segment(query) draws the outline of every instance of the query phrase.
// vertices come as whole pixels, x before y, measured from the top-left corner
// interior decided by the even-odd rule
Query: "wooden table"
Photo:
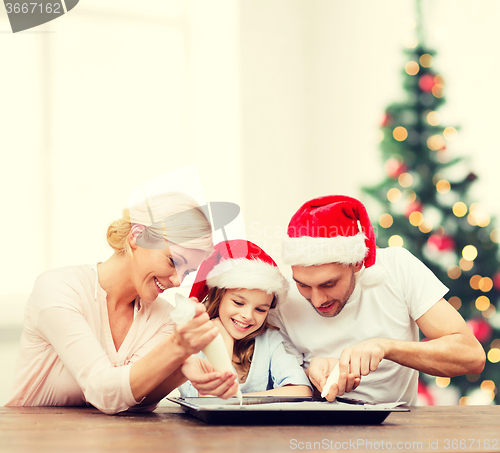
[[[380,425],[368,426],[219,426],[209,425],[182,413],[178,407],[161,407],[151,414],[123,414],[115,416],[104,415],[94,408],[8,408],[0,407],[0,452],[133,452],[239,452],[344,451],[443,452],[485,452],[500,451],[500,406],[454,406],[450,407],[424,407],[412,408],[411,412],[393,413]]]

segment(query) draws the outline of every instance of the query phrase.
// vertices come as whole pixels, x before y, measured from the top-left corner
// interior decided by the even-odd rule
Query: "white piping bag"
[[[220,373],[227,371],[234,372],[234,369],[223,339],[222,335],[219,333],[215,339],[205,347],[202,351],[217,372],[222,372]],[[197,303],[179,293],[176,293],[175,298],[176,306],[170,314],[172,321],[177,325],[182,325],[193,319],[195,314]],[[236,396],[241,406],[242,404],[242,394],[239,386]]]
[[[329,392],[331,387],[334,383],[338,384],[339,379],[340,375],[339,363],[337,363],[337,364],[332,371],[327,380],[322,390],[321,397],[324,398],[328,395]]]

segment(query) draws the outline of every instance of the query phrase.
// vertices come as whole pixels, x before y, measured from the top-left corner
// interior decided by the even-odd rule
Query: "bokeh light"
[[[490,234],[490,238],[492,242],[497,243],[499,243],[500,241],[500,230],[496,229],[493,229]]]
[[[477,275],[474,275],[470,278],[469,283],[472,289],[477,290],[479,290],[479,283],[482,277],[481,276],[476,274]]]
[[[487,309],[482,312],[483,317],[487,318],[491,318],[495,315],[496,311],[496,309],[495,305],[491,304],[490,305]]]
[[[410,214],[409,219],[410,224],[414,226],[419,226],[424,222],[424,218],[422,213],[418,211],[415,211]]]
[[[470,207],[470,212],[467,217],[467,221],[473,226],[477,225],[481,227],[485,227],[489,225],[491,219],[489,215],[481,204],[477,203],[473,203]]]
[[[491,380],[484,380],[481,384],[480,386],[481,390],[486,391],[494,391],[496,387],[494,382]]]
[[[379,219],[379,225],[384,228],[388,228],[392,226],[393,222],[393,217],[389,214],[387,213],[385,213],[381,215]]]
[[[400,190],[396,188],[391,188],[387,193],[387,197],[389,201],[393,203],[397,202],[401,199],[401,195],[402,195]]]
[[[478,253],[476,247],[472,245],[468,245],[463,248],[462,253],[463,258],[464,258],[469,261],[473,261],[476,258]]]
[[[462,271],[459,266],[454,265],[450,267],[449,267],[447,271],[448,276],[452,279],[458,279],[461,275]]]
[[[470,398],[466,396],[462,396],[464,397],[461,397],[459,401],[459,405],[468,405],[469,399]]]
[[[437,182],[436,187],[437,192],[443,194],[448,193],[451,189],[451,184],[446,180],[441,180]]]
[[[427,145],[431,150],[436,151],[440,150],[441,149],[445,146],[445,141],[442,135],[434,135],[430,137],[429,137],[427,141]]]
[[[411,174],[404,172],[406,173],[402,173],[398,178],[398,181],[401,186],[406,188],[411,186],[413,182],[413,178]]]
[[[473,261],[469,261],[463,258],[461,258],[459,262],[459,264],[460,268],[464,271],[468,271],[472,269],[474,265]]]
[[[455,216],[460,217],[464,217],[462,216],[466,215],[468,209],[466,204],[463,202],[459,201],[454,204],[452,209]]]
[[[438,126],[440,123],[441,122],[440,115],[439,113],[435,111],[432,111],[428,113],[426,118],[428,123],[432,126]]]
[[[444,96],[443,90],[444,86],[441,84],[435,84],[432,89],[432,93],[436,98],[440,98]]]
[[[490,305],[490,300],[485,296],[481,296],[477,298],[475,302],[475,307],[480,311],[484,311],[488,309],[491,304]]]
[[[462,304],[461,300],[460,298],[456,296],[452,296],[448,301],[456,310],[459,310]]]
[[[445,82],[443,76],[442,76],[438,74],[434,77],[434,81],[436,84],[440,84],[444,86]]]
[[[421,225],[419,225],[419,230],[423,233],[428,233],[432,231],[433,227],[433,225],[429,220],[425,219]]]
[[[500,350],[500,338],[497,338],[493,340],[490,345],[490,348],[499,348]]]
[[[409,61],[405,66],[405,70],[407,74],[412,76],[417,74],[418,73],[420,68],[417,62],[413,61]]]
[[[429,54],[422,54],[419,60],[421,66],[427,68],[431,67],[433,62],[433,57]]]
[[[388,245],[391,247],[395,247],[397,246],[402,247],[404,243],[403,239],[401,236],[397,235],[394,235],[389,238]]]
[[[397,126],[393,131],[393,136],[395,140],[399,141],[403,141],[408,137],[408,133],[406,129],[407,128],[405,128],[401,126]]]
[[[435,380],[436,384],[438,387],[443,388],[447,387],[450,383],[450,378],[446,377],[436,377]]]
[[[498,363],[500,360],[500,349],[498,348],[491,348],[487,355],[488,360],[492,363]]]
[[[493,287],[493,282],[491,278],[487,277],[483,277],[479,282],[478,285],[479,289],[483,292],[489,292]]]
[[[456,139],[458,135],[458,131],[453,127],[446,127],[443,132],[443,134],[444,138],[448,141],[452,141]]]

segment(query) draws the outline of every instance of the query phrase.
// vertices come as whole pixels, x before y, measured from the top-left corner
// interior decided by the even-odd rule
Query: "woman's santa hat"
[[[283,300],[286,296],[288,289],[288,283],[282,275],[273,259],[263,250],[252,242],[244,240],[231,240],[221,242],[215,246],[213,253],[201,264],[196,277],[196,281],[191,290],[190,297],[195,297],[201,302],[208,293],[210,288],[216,287],[230,289],[257,289],[276,296],[273,308],[278,300]]]
[[[363,272],[363,283],[368,286],[376,284],[385,276],[384,271],[375,265],[376,257],[376,245],[374,231],[366,210],[362,203],[351,197],[340,195],[332,195],[314,199],[305,203],[295,214],[290,221],[287,232],[287,236],[283,242],[282,257],[285,263],[292,266],[312,266],[330,263],[338,263],[348,265],[363,263],[365,268]]]

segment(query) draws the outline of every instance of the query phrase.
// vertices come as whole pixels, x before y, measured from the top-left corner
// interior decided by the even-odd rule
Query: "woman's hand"
[[[196,308],[195,316],[192,320],[181,326],[176,325],[174,329],[173,340],[185,350],[186,354],[191,355],[197,353],[215,339],[219,332],[218,327],[211,322],[203,304],[198,304]]]
[[[220,320],[220,318],[213,318],[212,321],[217,327],[223,338],[230,358],[232,359],[234,346],[234,339],[229,333],[224,326]]]
[[[198,357],[190,357],[183,363],[181,370],[184,375],[198,391],[200,395],[210,395],[219,397],[225,399],[235,396],[238,389],[237,374],[228,371],[221,373],[215,371],[213,367],[208,360]]]

